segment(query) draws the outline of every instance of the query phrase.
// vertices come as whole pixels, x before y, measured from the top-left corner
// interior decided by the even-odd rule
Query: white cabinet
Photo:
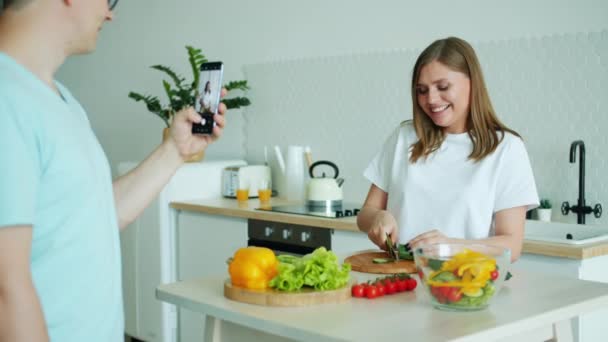
[[[222,160],[218,161],[205,161],[201,163],[189,163],[182,166],[163,189],[157,199],[153,201],[137,220],[121,233],[121,241],[124,307],[125,317],[125,334],[149,342],[177,342],[177,324],[175,307],[157,300],[155,295],[156,287],[162,283],[173,282],[177,273],[176,260],[178,254],[174,229],[175,224],[169,210],[169,202],[221,197],[221,181],[222,171],[226,166],[247,165],[243,160]],[[190,259],[189,254],[198,255],[200,248],[189,245],[183,250],[178,250],[184,260]],[[121,176],[137,165],[132,162],[119,163],[118,172]],[[187,232],[182,238],[188,239]]]
[[[378,247],[370,241],[368,237],[365,233],[358,231],[354,231],[334,230],[332,237],[332,250],[336,255],[345,257],[359,251],[371,249],[377,249]]]
[[[530,254],[523,254],[519,260],[513,265],[513,273],[516,278],[518,269],[523,269],[539,273],[543,273],[560,275],[578,279],[608,283],[608,255],[579,260]],[[574,340],[582,342],[603,342],[608,341],[608,332],[605,327],[608,317],[608,309],[603,309],[587,314],[583,315],[576,319],[573,325],[574,335]],[[555,298],[557,302],[561,298]]]
[[[247,246],[247,219],[186,212],[179,212],[178,217],[178,230],[177,234],[178,248],[178,280],[191,279],[204,276],[217,275],[225,275],[228,280],[228,267],[226,261],[238,248]],[[204,326],[205,316],[185,309],[179,309],[179,341],[203,341]],[[222,291],[222,287],[217,290]]]

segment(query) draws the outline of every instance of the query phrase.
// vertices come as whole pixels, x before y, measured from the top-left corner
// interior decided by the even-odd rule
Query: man
[[[108,161],[91,128],[84,110],[66,89],[53,79],[56,72],[68,56],[94,51],[98,33],[105,22],[112,20],[116,0],[5,0],[0,15],[0,341],[104,341],[119,341],[124,339],[119,231],[133,221],[154,198],[188,156],[198,152],[220,136],[224,125],[225,106],[221,106],[212,136],[191,135],[191,125],[201,121],[199,116],[191,107],[176,114],[171,127],[171,136],[132,172],[112,182]]]

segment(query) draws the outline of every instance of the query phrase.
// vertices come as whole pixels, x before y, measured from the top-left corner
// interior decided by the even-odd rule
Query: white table
[[[233,332],[236,327],[244,327],[249,341],[254,340],[258,331],[288,339],[310,341],[376,341],[389,340],[448,341],[537,340],[572,341],[570,319],[584,313],[608,306],[608,284],[535,274],[516,271],[488,309],[475,312],[447,312],[432,308],[426,295],[420,285],[415,291],[386,296],[372,300],[354,298],[347,303],[288,308],[265,307],[232,301],[223,297],[223,282],[227,276],[210,277],[183,281],[162,285],[157,288],[157,299],[207,315],[205,330],[205,340],[215,340],[226,339],[226,334],[221,334],[221,324],[227,324]],[[358,279],[368,276],[353,272]],[[267,335],[258,339],[268,341]]]

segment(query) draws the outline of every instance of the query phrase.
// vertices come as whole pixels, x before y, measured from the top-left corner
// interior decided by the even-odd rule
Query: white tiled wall
[[[246,77],[253,86],[250,94],[253,105],[246,109],[245,140],[247,159],[251,162],[262,162],[264,146],[310,145],[315,159],[326,159],[336,162],[346,180],[344,187],[346,199],[362,202],[370,185],[360,174],[393,128],[402,120],[411,118],[410,80],[412,67],[420,50],[395,50],[352,55],[333,56],[250,65],[245,67]],[[494,106],[502,120],[524,137],[531,159],[541,197],[549,198],[554,204],[553,220],[576,223],[574,215],[564,217],[558,212],[562,201],[576,202],[578,193],[578,164],[570,164],[568,160],[571,141],[582,139],[586,145],[586,196],[588,204],[601,203],[608,207],[608,187],[604,179],[608,176],[608,163],[604,155],[608,152],[608,117],[604,110],[608,107],[608,31],[489,42],[472,42],[480,58]],[[605,215],[599,219],[587,215],[587,224],[608,223]]]

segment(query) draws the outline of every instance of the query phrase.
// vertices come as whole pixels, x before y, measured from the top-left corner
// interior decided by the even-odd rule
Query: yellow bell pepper
[[[491,272],[496,269],[496,261],[493,259],[481,253],[466,249],[455,255],[449,260],[443,263],[441,269],[430,274],[428,282],[431,286],[445,287],[449,286],[454,287],[459,287],[461,292],[468,294],[476,293],[479,289],[483,288],[491,277]],[[446,271],[451,272],[461,277],[460,281],[440,282],[432,280],[437,274]]]
[[[229,272],[231,279],[232,285],[252,289],[264,289],[269,287],[268,282],[278,274],[278,261],[273,251],[267,248],[261,247],[252,247],[239,248],[235,253],[232,259],[229,260]]]

